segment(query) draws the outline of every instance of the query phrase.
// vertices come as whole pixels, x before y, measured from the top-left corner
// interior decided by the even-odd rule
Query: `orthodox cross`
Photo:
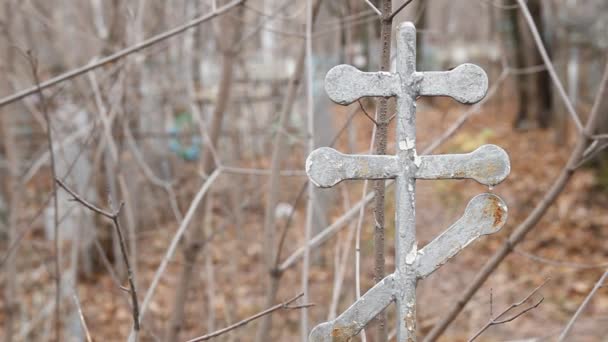
[[[310,154],[306,162],[306,171],[311,181],[318,187],[332,187],[343,180],[352,179],[395,179],[396,208],[395,223],[395,271],[379,282],[334,320],[320,324],[311,331],[309,341],[328,342],[347,341],[361,331],[376,315],[393,302],[397,305],[397,342],[416,341],[416,292],[417,281],[429,275],[479,236],[494,233],[504,225],[507,215],[507,207],[500,197],[490,193],[479,194],[469,202],[462,217],[444,232],[418,251],[415,224],[415,179],[472,179],[484,185],[493,186],[504,180],[510,171],[510,163],[507,153],[496,145],[485,145],[468,154],[418,156],[416,152],[415,118],[416,106],[415,101],[418,96],[449,96],[463,103],[475,103],[485,96],[488,85],[487,75],[480,67],[470,64],[464,64],[446,72],[415,72],[416,50],[416,29],[412,23],[407,22],[400,25],[397,36],[396,73],[382,72],[362,72],[349,65],[339,65],[329,70],[325,81],[326,91],[332,100],[340,104],[349,104],[363,97],[397,97],[397,150],[396,155],[346,155],[327,147],[319,148]]]

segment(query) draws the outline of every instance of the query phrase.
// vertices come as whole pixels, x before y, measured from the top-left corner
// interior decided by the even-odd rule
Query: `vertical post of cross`
[[[396,126],[397,154],[404,163],[401,173],[396,179],[395,228],[396,277],[398,282],[402,282],[404,285],[395,298],[397,309],[397,341],[408,341],[416,338],[416,285],[417,279],[413,265],[416,256],[415,195],[416,151],[415,147],[416,135],[415,119],[417,90],[415,69],[416,57],[416,30],[412,23],[407,22],[400,25],[397,35],[397,49],[396,70],[401,82],[401,90],[397,95],[397,121]]]

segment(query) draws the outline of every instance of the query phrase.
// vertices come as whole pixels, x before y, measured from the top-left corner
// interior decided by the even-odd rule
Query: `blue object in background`
[[[194,161],[199,159],[202,145],[202,141],[201,137],[197,135],[193,135],[190,140],[190,145],[185,146],[179,136],[183,133],[190,133],[194,127],[192,117],[188,112],[182,112],[175,118],[173,127],[169,128],[168,132],[170,136],[169,143],[169,149],[174,153],[183,159],[189,161]]]

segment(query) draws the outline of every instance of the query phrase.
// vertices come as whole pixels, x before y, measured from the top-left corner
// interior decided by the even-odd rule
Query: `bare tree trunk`
[[[535,74],[532,76],[537,89],[537,102],[536,107],[538,112],[536,118],[539,127],[546,128],[551,124],[551,120],[553,116],[552,105],[552,85],[548,71],[545,70]],[[552,53],[552,45],[547,38],[547,27],[543,22],[543,6],[542,1],[538,0],[539,1],[530,1],[528,5],[531,13],[543,39],[543,44],[551,58]],[[541,56],[536,49],[529,49],[532,54],[532,61],[531,66],[542,65],[543,61]]]
[[[9,106],[0,109],[0,118],[5,156],[8,165],[7,169],[8,173],[4,179],[4,193],[6,197],[8,216],[7,233],[9,246],[13,246],[16,242],[17,228],[22,191],[19,187],[18,177],[19,173],[19,158],[14,129],[16,116]],[[18,303],[16,299],[16,258],[12,252],[6,261],[5,272],[6,283],[4,287],[5,318],[4,325],[5,341],[9,342],[13,341],[13,336],[16,329],[16,324],[18,317]],[[5,37],[0,42],[0,74],[6,75],[5,81],[0,82],[0,95],[10,94],[13,90],[8,81],[9,70],[14,64],[14,50],[11,41],[12,8],[10,1],[6,1],[0,10],[4,12],[0,17],[3,23],[0,27],[2,33],[1,37]]]
[[[507,51],[514,51],[515,55],[514,57],[513,68],[520,69],[525,67],[526,63],[526,49],[518,21],[519,11],[513,10],[508,10],[503,12],[507,17],[509,24],[510,31],[505,35],[504,43],[508,46],[504,49]],[[519,99],[518,104],[517,116],[513,124],[514,128],[524,128],[527,124],[529,117],[529,104],[527,76],[521,73],[515,74],[515,90]],[[512,0],[504,0],[504,5],[512,5]]]
[[[374,216],[374,283],[381,282],[385,275],[385,180],[376,180],[374,184],[375,197]],[[381,43],[381,50],[380,71],[390,71],[390,60],[392,37],[392,5],[391,0],[381,0],[380,9],[383,15],[381,22],[381,31],[380,35]],[[386,154],[388,127],[389,123],[388,118],[389,99],[381,97],[377,101],[376,117],[375,120],[378,126],[375,135],[375,154],[382,155]],[[376,341],[383,342],[388,340],[388,333],[386,323],[388,317],[385,310],[376,317],[377,328],[376,333]]]
[[[519,73],[515,76],[516,80],[516,89],[519,99],[519,105],[517,117],[514,123],[514,127],[519,128],[526,128],[533,124],[533,119],[538,127],[545,128],[549,126],[552,118],[552,86],[548,71],[542,71],[538,73],[530,74]],[[512,44],[511,49],[515,51],[515,55],[514,68],[524,68],[527,66],[537,66],[543,63],[540,53],[535,49],[528,47],[518,24],[519,11],[515,10],[509,10],[504,12],[508,17],[511,29],[510,35]],[[534,21],[540,32],[545,46],[550,56],[551,50],[546,40],[546,29],[542,19],[542,6],[541,1],[529,1],[529,9]],[[506,0],[504,4],[511,4],[511,1]],[[531,117],[531,112],[534,113]]]
[[[170,342],[179,340],[179,334],[183,325],[185,308],[188,291],[193,278],[193,272],[197,257],[202,248],[205,237],[204,222],[204,217],[200,224],[194,227],[191,235],[187,238],[184,251],[184,264],[175,293],[174,305],[165,341]],[[212,115],[209,135],[211,147],[204,150],[202,161],[202,168],[205,175],[210,175],[217,167],[211,149],[216,147],[219,139],[225,113],[229,103],[232,91],[234,67],[236,60],[235,51],[230,47],[223,47],[222,69],[216,105]],[[237,41],[240,37],[243,25],[234,21],[228,15],[221,18],[220,29],[221,33],[232,32],[228,41],[231,43]],[[243,14],[243,7],[239,6],[237,18],[241,18]],[[202,208],[206,207],[206,196],[201,203]]]

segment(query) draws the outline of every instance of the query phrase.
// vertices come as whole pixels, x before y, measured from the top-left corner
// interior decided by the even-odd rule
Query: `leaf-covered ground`
[[[444,341],[466,340],[488,321],[489,316],[518,301],[549,277],[549,281],[539,292],[545,299],[540,306],[512,322],[487,329],[479,341],[521,340],[534,337],[555,338],[603,272],[602,267],[591,267],[608,261],[606,244],[608,217],[608,195],[597,188],[594,170],[582,167],[574,176],[564,192],[536,227],[489,279],[446,333]],[[510,154],[512,171],[506,181],[493,189],[468,181],[419,181],[417,193],[417,225],[419,245],[427,243],[461,215],[468,200],[477,194],[490,191],[500,195],[509,206],[508,222],[501,232],[478,240],[427,279],[418,284],[418,322],[420,332],[423,336],[455,300],[475,274],[540,200],[567,160],[573,141],[573,132],[556,140],[554,129],[515,131],[511,126],[514,111],[508,100],[492,102],[470,118],[461,129],[434,153],[468,152],[487,142],[502,146]],[[257,177],[223,175],[213,195],[211,227],[213,233],[196,265],[193,291],[188,294],[183,339],[196,336],[228,325],[264,309],[267,270],[264,264],[262,242],[264,191],[255,192],[266,184]],[[22,308],[20,329],[33,324],[27,340],[39,340],[44,336],[52,336],[51,310],[45,309],[53,300],[52,245],[39,234],[29,233],[18,250],[18,297]],[[128,334],[131,317],[127,293],[117,287],[106,270],[100,267],[95,277],[79,281],[78,292],[85,319],[95,341],[123,341]],[[311,299],[316,305],[310,311],[311,322],[315,324],[327,319],[333,290],[336,256],[354,225],[349,225],[316,252],[310,276]],[[137,265],[140,301],[178,225],[165,215],[160,224],[141,226]],[[145,342],[162,340],[168,321],[183,257],[179,250],[162,279],[143,324]],[[437,99],[433,104],[419,103],[418,136],[419,150],[438,136],[468,108]],[[603,341],[608,331],[608,298],[601,288],[572,331],[571,341]],[[363,292],[372,285],[373,246],[371,212],[368,207],[361,237],[361,275]],[[272,341],[294,341],[298,338],[299,311],[278,311],[273,318]],[[346,194],[351,204],[361,199],[362,182],[343,182],[332,193],[328,222],[332,222],[344,212]],[[305,200],[298,204],[282,255],[288,257],[304,240]],[[351,244],[338,310],[342,311],[355,299],[354,248]],[[283,274],[277,298],[282,301],[300,292],[301,263]],[[367,151],[372,122],[360,113],[353,122],[354,151]],[[387,270],[393,270],[393,192],[387,193]],[[251,323],[229,334],[219,337],[218,341],[253,341],[257,325]],[[283,178],[281,200],[289,204],[294,200],[304,178]],[[185,209],[198,185],[197,177],[183,177],[180,186],[180,203]],[[283,164],[286,169],[302,168],[305,155],[301,149],[293,147]],[[346,121],[346,110],[340,108],[332,118],[337,128]],[[268,167],[268,160],[236,161],[241,165]],[[225,193],[236,180],[240,186],[236,201]],[[346,135],[338,141],[338,149],[349,151]],[[73,307],[73,296],[68,292],[63,307]],[[245,209],[236,220],[235,202]],[[159,191],[158,206],[163,207],[164,195]],[[279,219],[278,226],[283,227],[284,219]],[[391,328],[393,312],[389,310]],[[157,215],[153,207],[149,215]]]

